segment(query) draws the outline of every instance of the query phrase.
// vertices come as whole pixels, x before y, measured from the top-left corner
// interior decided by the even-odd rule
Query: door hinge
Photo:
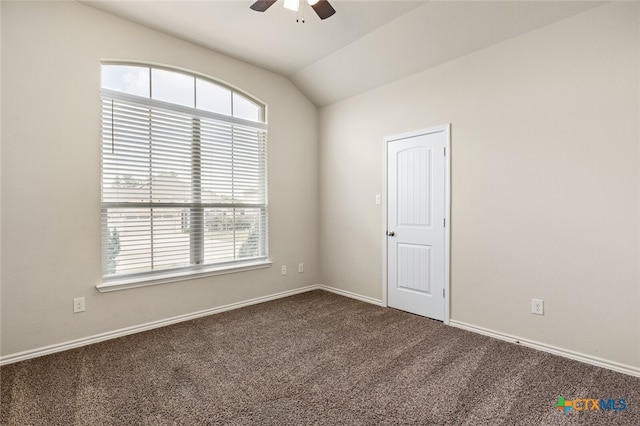
[[[443,298],[445,298],[445,291],[444,287],[442,292]]]
[[[446,218],[443,218],[443,227],[446,227]]]
[[[446,147],[444,147],[444,156],[446,156]]]

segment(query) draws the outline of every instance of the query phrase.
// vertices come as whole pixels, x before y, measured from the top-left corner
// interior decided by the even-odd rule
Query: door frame
[[[384,137],[383,142],[383,166],[384,170],[383,177],[383,201],[382,228],[381,233],[383,241],[382,266],[382,306],[388,307],[387,301],[388,281],[387,271],[388,257],[387,248],[388,238],[386,235],[387,225],[388,193],[387,195],[388,175],[388,144],[393,141],[440,132],[444,132],[445,138],[445,174],[444,178],[445,190],[445,231],[444,254],[445,262],[444,281],[444,324],[449,324],[450,308],[450,245],[451,223],[450,216],[451,196],[450,192],[451,164],[450,133],[451,123],[428,128]]]

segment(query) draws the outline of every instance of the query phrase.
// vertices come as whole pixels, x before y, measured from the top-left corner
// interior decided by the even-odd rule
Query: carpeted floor
[[[0,368],[1,382],[0,419],[3,425],[202,425],[213,424],[246,425],[371,425],[375,424],[532,425],[594,424],[640,425],[640,383],[639,379],[457,329],[438,322],[391,309],[382,308],[321,291],[315,291],[6,366]],[[565,414],[554,408],[559,398],[625,399],[626,410],[569,411]]]

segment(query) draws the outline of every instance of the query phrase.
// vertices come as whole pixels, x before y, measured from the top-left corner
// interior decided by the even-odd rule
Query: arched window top
[[[205,111],[257,122],[266,123],[265,106],[256,100],[222,83],[200,76],[181,71],[138,64],[102,63],[102,88],[140,97],[161,101]]]

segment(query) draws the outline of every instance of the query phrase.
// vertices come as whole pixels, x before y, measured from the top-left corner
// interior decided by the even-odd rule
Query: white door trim
[[[445,290],[444,305],[444,324],[449,324],[450,312],[450,236],[451,232],[450,207],[451,203],[450,192],[450,178],[451,160],[450,137],[450,123],[443,125],[429,128],[385,137],[383,141],[383,201],[382,228],[380,233],[383,241],[382,246],[383,250],[382,257],[382,306],[388,307],[387,298],[388,281],[387,276],[387,236],[386,236],[387,224],[388,195],[387,191],[388,169],[387,165],[388,159],[388,143],[395,140],[408,138],[440,132],[444,132],[445,136],[445,147],[446,151],[445,166],[445,240],[444,254],[445,256],[444,286]]]

